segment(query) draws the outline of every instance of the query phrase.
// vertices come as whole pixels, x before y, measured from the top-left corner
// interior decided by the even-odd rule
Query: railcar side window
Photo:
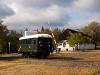
[[[31,44],[31,39],[28,39],[28,44]]]
[[[27,39],[23,40],[20,40],[20,44],[31,44],[32,43],[31,39]]]
[[[36,44],[36,40],[34,40],[33,43]]]
[[[22,40],[21,39],[19,43],[22,44]]]
[[[26,38],[26,43],[24,44],[28,44],[28,40]]]
[[[21,44],[23,44],[23,40],[21,40]]]
[[[26,42],[26,40],[23,40],[23,44],[27,43]]]

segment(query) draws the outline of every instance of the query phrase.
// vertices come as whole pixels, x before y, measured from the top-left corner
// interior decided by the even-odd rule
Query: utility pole
[[[9,42],[9,55],[10,53],[10,48],[11,42]]]
[[[52,36],[54,40],[54,42],[56,46],[56,52],[59,53],[59,51],[57,49],[57,43],[54,35],[51,28],[50,23],[48,20],[48,25],[50,26],[50,30],[52,34]]]

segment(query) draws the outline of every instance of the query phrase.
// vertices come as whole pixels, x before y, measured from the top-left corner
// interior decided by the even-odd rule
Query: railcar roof
[[[52,38],[52,36],[48,34],[33,34],[35,35],[26,36],[19,38],[19,40],[32,38],[42,38],[40,37],[47,38]]]

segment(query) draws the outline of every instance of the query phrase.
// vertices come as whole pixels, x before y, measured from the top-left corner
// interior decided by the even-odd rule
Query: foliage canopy
[[[100,23],[93,21],[95,22],[91,22],[88,26],[86,26],[80,30],[82,32],[92,37],[93,38],[93,42],[96,43],[98,43],[99,42],[100,44]]]
[[[92,41],[92,39],[88,37],[81,35],[83,34],[77,33],[75,34],[74,34],[70,36],[67,38],[68,42],[70,45],[74,45],[80,43],[88,43]]]

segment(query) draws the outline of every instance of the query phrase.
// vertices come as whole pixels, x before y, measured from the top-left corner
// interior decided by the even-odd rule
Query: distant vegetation
[[[4,21],[0,20],[0,53],[9,53],[9,42],[10,44],[10,52],[17,52],[18,50],[19,41],[18,43],[19,36],[20,38],[22,35],[18,33],[14,30],[9,30],[8,31],[7,26],[3,25],[2,22]]]
[[[75,34],[74,34],[68,37],[67,40],[68,38],[68,42],[70,45],[74,45],[80,43],[91,43],[93,41],[92,38],[81,35],[83,34],[77,33]]]
[[[98,45],[100,44],[100,23],[94,21],[94,22],[92,22],[86,26],[80,29],[78,29],[78,32],[82,32],[83,34],[86,34],[87,36],[84,36],[80,34],[80,33],[78,34],[78,33],[74,34],[70,36],[68,38],[66,37],[66,38],[69,42],[72,45],[77,43],[90,43],[91,42],[94,43]],[[59,41],[63,40],[63,37],[62,34],[64,32],[65,29],[61,30],[57,28],[56,28],[52,31],[55,37],[55,38],[58,43]],[[39,33],[48,33],[48,34],[51,34],[51,31],[49,29],[45,29],[44,27],[41,28],[41,31]],[[88,36],[88,37],[87,37]]]
[[[12,53],[13,52],[17,52],[18,50],[19,42],[18,41],[19,37],[23,36],[22,35],[22,31],[21,33],[16,32],[16,30],[9,30],[6,28],[8,27],[2,24],[3,21],[0,19],[0,53],[9,53],[9,41],[11,46],[10,48]],[[79,32],[81,32],[85,34],[86,34],[92,38],[83,37],[81,34],[75,34],[71,36],[69,38],[65,38],[68,39],[70,44],[74,44],[80,42],[91,42],[92,41],[94,43],[99,44],[100,42],[100,23],[96,22],[91,22],[90,24],[81,29],[79,29]],[[60,40],[64,40],[63,39],[62,33],[63,33],[65,29],[61,30],[59,28],[55,28],[51,33],[51,30],[48,28],[46,28],[42,27],[40,31],[37,32],[40,34],[44,34],[42,33],[50,34],[51,35],[53,31],[53,33],[57,42],[62,41]],[[53,40],[53,42],[54,47],[55,45]],[[27,27],[26,29],[28,30]]]
[[[80,29],[80,32],[82,32],[92,37],[93,38],[93,42],[97,44],[99,44],[100,42],[100,23],[93,21],[95,22],[91,22],[88,26],[83,27],[85,28]]]

